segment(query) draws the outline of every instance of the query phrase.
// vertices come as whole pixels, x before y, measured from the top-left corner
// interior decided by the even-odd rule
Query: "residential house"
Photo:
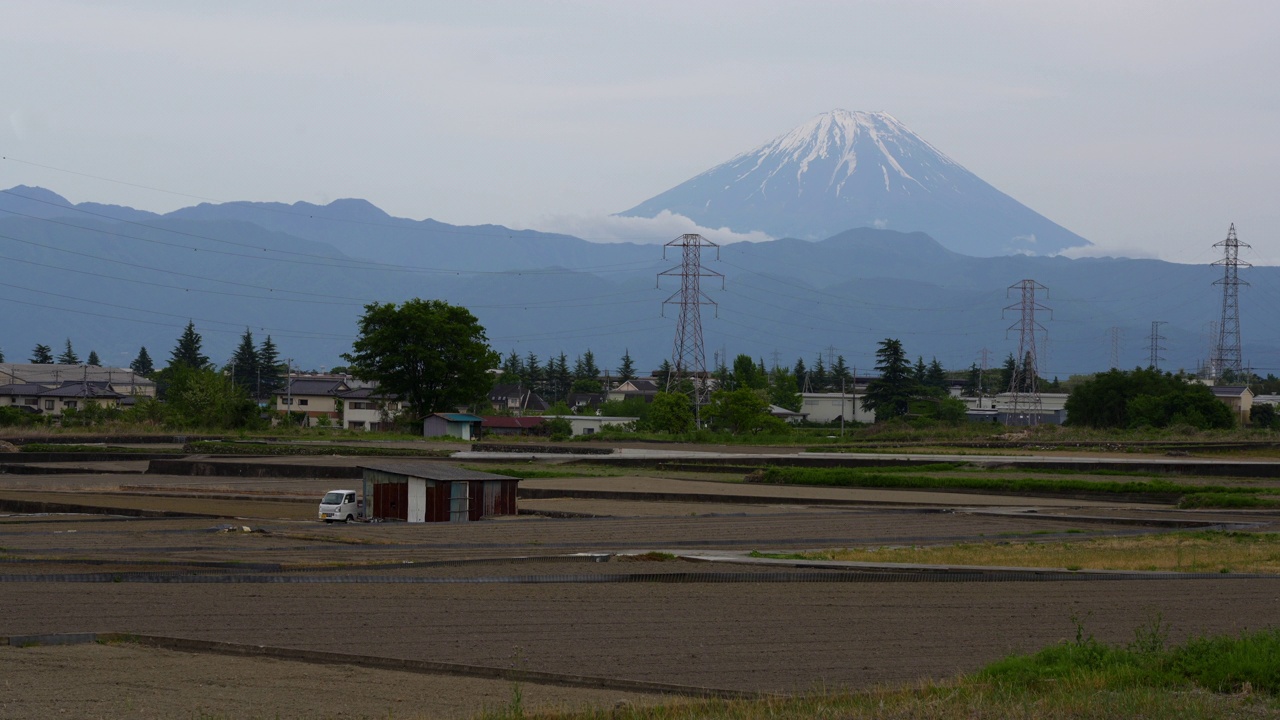
[[[300,376],[289,378],[284,389],[277,391],[275,409],[280,412],[299,413],[305,418],[305,424],[312,427],[326,424],[339,427],[343,426],[340,396],[352,389],[343,379]]]
[[[580,392],[569,394],[566,403],[576,414],[587,414],[599,412],[600,406],[605,402],[607,395],[604,393],[591,393]]]
[[[394,426],[394,419],[401,412],[402,404],[398,397],[382,393],[377,386],[356,388],[340,393],[336,396],[341,404],[342,426],[349,429],[372,431],[377,430],[391,430]]]
[[[34,384],[46,387],[58,387],[67,382],[87,382],[107,386],[117,394],[156,397],[156,382],[135,373],[128,368],[106,367],[79,365],[6,363],[0,363],[0,385],[13,384]]]
[[[105,407],[117,407],[130,397],[113,390],[107,382],[64,382],[58,384],[14,383],[0,386],[0,407],[17,407],[29,413],[46,415],[50,417],[60,417],[64,410],[81,410],[89,400]]]
[[[494,386],[489,393],[488,399],[494,411],[518,416],[533,413],[545,412],[551,406],[546,401],[530,389],[518,384],[500,384]]]
[[[657,383],[652,379],[642,379],[638,378],[621,383],[607,393],[607,401],[612,402],[619,402],[631,398],[638,397],[643,398],[645,402],[651,402],[659,391]]]

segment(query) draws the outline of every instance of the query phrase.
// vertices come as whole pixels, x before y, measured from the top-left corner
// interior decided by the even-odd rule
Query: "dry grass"
[[[833,550],[802,554],[807,559],[897,563],[1055,568],[1075,570],[1132,570],[1139,571],[1280,573],[1280,533],[1179,532],[1129,537],[1094,538],[1075,541],[1036,542],[1013,542],[997,541],[940,546],[895,547]]]

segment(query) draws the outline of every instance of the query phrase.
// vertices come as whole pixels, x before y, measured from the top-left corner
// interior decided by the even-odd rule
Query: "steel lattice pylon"
[[[1211,361],[1211,374],[1214,379],[1221,377],[1226,371],[1231,371],[1238,377],[1243,369],[1241,353],[1241,345],[1238,290],[1240,285],[1250,284],[1237,278],[1239,267],[1251,267],[1250,263],[1240,260],[1238,256],[1240,247],[1249,248],[1250,246],[1238,240],[1233,222],[1225,240],[1215,243],[1213,247],[1224,247],[1224,258],[1212,264],[1224,268],[1224,276],[1213,284],[1223,286],[1223,301],[1217,341]]]
[[[1167,348],[1161,345],[1159,341],[1167,339],[1159,333],[1159,326],[1168,323],[1165,321],[1152,321],[1151,326],[1149,358],[1149,367],[1158,371],[1160,361],[1164,359],[1159,353]]]
[[[1037,331],[1047,337],[1047,329],[1034,318],[1037,310],[1052,314],[1052,310],[1036,301],[1036,290],[1047,292],[1046,287],[1031,279],[1026,279],[1007,288],[1007,296],[1015,290],[1019,291],[1021,298],[1020,302],[1006,307],[1003,311],[1018,310],[1021,318],[1007,329],[1006,334],[1016,328],[1019,330],[1019,345],[1009,389],[1012,396],[1012,406],[1006,416],[1006,424],[1037,424],[1042,406],[1038,385]]]
[[[695,414],[709,397],[700,309],[702,305],[716,306],[715,302],[700,289],[700,279],[704,277],[717,278],[724,282],[723,274],[706,269],[702,264],[701,253],[703,247],[715,248],[718,257],[718,245],[697,234],[685,234],[664,245],[664,260],[668,248],[679,247],[682,254],[682,263],[658,275],[659,287],[662,276],[677,276],[681,278],[681,288],[663,302],[663,311],[668,304],[679,305],[679,316],[673,346],[672,362],[673,370],[668,377],[666,391],[678,388],[683,380],[689,379],[692,385]]]

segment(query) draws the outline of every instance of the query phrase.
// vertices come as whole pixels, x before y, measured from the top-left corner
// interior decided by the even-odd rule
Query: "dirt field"
[[[642,562],[582,556],[655,551],[744,556],[751,551],[1029,539],[1151,532],[1161,523],[1192,521],[1277,529],[1277,515],[1241,512],[1180,512],[1164,507],[1000,497],[1000,503],[942,493],[906,493],[897,499],[864,497],[870,505],[822,506],[806,503],[833,491],[857,501],[859,491],[754,487],[759,502],[641,502],[604,499],[546,499],[523,505],[595,517],[521,517],[453,525],[358,524],[326,525],[310,520],[317,494],[335,481],[87,475],[83,476],[0,476],[0,497],[52,498],[106,507],[219,508],[240,518],[125,519],[91,515],[0,517],[0,636],[84,632],[134,633],[463,664],[738,690],[788,692],[940,677],[1075,636],[1074,617],[1100,639],[1123,642],[1158,612],[1171,626],[1171,638],[1261,628],[1275,622],[1280,578],[1241,578],[976,582],[925,576],[850,582],[845,571],[687,561]],[[467,717],[510,700],[511,683],[256,658],[234,658],[126,646],[0,647],[0,717],[32,717]],[[545,487],[607,487],[707,495],[710,483],[631,477],[530,482]],[[526,703],[610,706],[626,693],[527,686]],[[321,688],[359,687],[368,703],[358,709],[327,708]]]

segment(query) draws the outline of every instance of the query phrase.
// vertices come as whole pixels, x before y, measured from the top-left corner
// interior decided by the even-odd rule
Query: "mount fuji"
[[[619,214],[625,216],[653,217],[665,210],[686,216],[706,227],[726,227],[739,232],[762,231],[772,236],[819,240],[853,228],[868,227],[929,234],[950,250],[973,256],[985,257],[1015,254],[1053,255],[1067,248],[1091,245],[1088,241],[1017,202],[942,153],[887,113],[836,110],[816,116],[799,127]]]

